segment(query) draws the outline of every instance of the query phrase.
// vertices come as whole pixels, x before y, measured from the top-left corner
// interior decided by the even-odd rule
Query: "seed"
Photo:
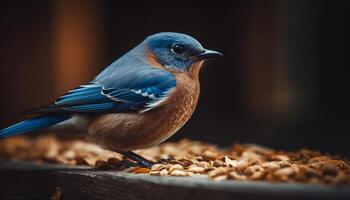
[[[324,175],[336,176],[337,175],[339,170],[337,166],[333,165],[326,165],[322,168],[323,174]]]
[[[268,169],[271,170],[275,170],[277,169],[291,166],[291,164],[287,161],[269,161],[271,162],[267,162],[262,165],[263,167]]]
[[[245,174],[249,175],[249,176],[254,174],[256,173],[265,170],[259,165],[255,165],[247,167],[245,171],[244,170]]]
[[[273,155],[271,159],[275,161],[289,161],[290,159],[288,156],[284,155]]]
[[[195,165],[190,165],[187,170],[187,171],[195,173],[204,173],[205,172],[205,168],[204,167],[200,167]]]
[[[350,166],[346,163],[342,161],[338,160],[325,160],[327,161],[322,161],[310,164],[311,167],[318,169],[323,171],[324,168],[329,168],[333,167],[338,169],[339,170],[349,170],[350,168]]]
[[[233,171],[228,174],[228,178],[239,180],[247,180],[247,176],[238,174],[237,172]]]
[[[307,177],[318,177],[320,174],[320,172],[316,170],[305,165],[300,165],[299,168],[301,172],[300,173],[305,175]]]
[[[199,161],[201,162],[196,163],[197,166],[206,168],[210,168],[211,166],[208,162],[204,161]]]
[[[213,170],[217,168],[211,166],[207,168],[205,168],[205,172],[208,172]]]
[[[259,159],[250,159],[248,162],[249,167],[250,166],[257,165],[261,165],[264,163]]]
[[[337,176],[334,178],[332,183],[334,184],[341,185],[350,185],[350,174],[347,174],[339,173],[338,176]]]
[[[238,171],[243,171],[247,166],[248,168],[248,162],[245,160],[240,160],[238,161],[237,161],[235,169]]]
[[[168,175],[168,170],[167,169],[163,169],[158,173],[162,176]]]
[[[187,176],[189,175],[185,172],[181,170],[176,169],[172,171],[171,170],[170,175],[175,176]]]
[[[187,171],[185,172],[187,176],[191,176],[196,175],[192,172]]]
[[[203,161],[203,156],[195,156],[194,159],[198,161]]]
[[[215,167],[220,167],[225,166],[225,163],[220,160],[216,160],[212,162],[214,163],[212,165]]]
[[[208,173],[209,178],[213,178],[220,175],[225,175],[227,173],[227,169],[223,167],[218,167],[220,168],[217,168],[209,172]]]
[[[172,165],[173,164],[168,164],[164,165],[164,168],[169,170]]]
[[[160,175],[160,171],[150,171],[149,174],[152,175],[157,175],[155,176]]]
[[[120,165],[121,161],[118,159],[114,157],[109,158],[107,160],[108,164],[113,165],[111,166],[116,166]]]
[[[263,178],[267,173],[267,171],[259,171],[257,172],[256,172],[249,177],[250,179],[255,180],[263,179]]]
[[[88,165],[93,166],[94,166],[97,160],[97,158],[95,157],[87,157],[83,159],[85,160],[85,161]]]
[[[150,171],[150,169],[146,168],[138,168],[133,171],[132,172],[137,174],[140,173],[149,173]]]
[[[191,165],[192,164],[194,164],[190,161],[192,160],[184,159],[180,159],[179,161],[179,165],[180,164],[185,167],[187,167]]]
[[[226,174],[225,175],[221,175],[213,177],[212,180],[218,181],[222,181],[227,179],[228,177]]]
[[[203,159],[205,160],[209,160],[207,161],[212,160],[213,160],[217,158],[218,156],[218,154],[212,151],[208,150],[207,150],[203,152]]]
[[[169,171],[170,173],[175,170],[179,170],[183,171],[183,169],[184,169],[182,165],[178,164],[173,164],[175,165],[170,166]]]
[[[110,165],[105,161],[101,160],[97,160],[95,164],[96,168],[103,170],[111,168],[110,167]]]
[[[158,171],[162,169],[163,167],[164,169],[164,164],[154,164],[153,166],[152,164],[151,171]]]
[[[67,150],[69,151],[65,151],[62,156],[68,159],[72,159],[76,156],[76,152],[72,150]]]
[[[312,158],[307,162],[310,163],[310,164],[319,162],[324,161],[332,159],[331,158],[327,156],[317,156],[313,158]]]
[[[262,156],[256,153],[248,151],[246,151],[242,153],[241,158],[241,159],[246,160],[258,160],[262,158]]]
[[[288,161],[279,161],[278,163],[281,168],[291,166],[291,163]]]
[[[76,156],[75,159],[77,165],[88,165],[88,164],[84,158],[80,156]]]
[[[270,170],[275,170],[280,168],[280,166],[278,162],[279,161],[273,161],[265,163],[264,162],[263,167],[264,167]]]
[[[295,172],[295,170],[294,169],[290,167],[285,167],[287,168],[282,168],[275,171],[274,173],[275,175],[280,177],[285,176],[290,176],[294,174]]]
[[[237,166],[237,162],[239,161],[235,160],[231,160],[227,155],[226,157],[225,155],[224,160],[227,166],[232,167],[236,167]]]

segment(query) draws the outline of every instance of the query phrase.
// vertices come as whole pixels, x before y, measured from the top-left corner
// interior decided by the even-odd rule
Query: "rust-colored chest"
[[[146,133],[142,135],[142,140],[140,146],[144,148],[150,147],[158,144],[164,141],[177,132],[189,119],[193,113],[196,107],[198,101],[200,90],[199,81],[192,79],[188,76],[184,74],[176,74],[177,81],[177,85],[176,90],[172,93],[170,97],[162,106],[157,109],[153,110],[145,116],[146,124],[150,129]]]
[[[176,89],[170,93],[169,99],[160,106],[144,113],[121,113],[101,115],[94,120],[90,126],[89,131],[89,138],[103,147],[107,149],[116,150],[133,150],[143,148],[147,148],[162,142],[172,135],[186,123],[194,111],[198,100],[200,89],[198,79],[193,79],[185,74],[176,74],[177,82]]]
[[[173,95],[169,99],[164,106],[165,107],[159,110],[164,114],[168,113],[170,115],[167,116],[168,124],[165,128],[171,130],[170,132],[176,132],[180,128],[188,121],[195,109],[198,101],[200,90],[199,84],[198,80],[194,80],[183,74],[179,74],[177,77],[177,88]]]
[[[188,72],[172,72],[176,77],[176,89],[172,92],[167,100],[158,107],[155,108],[144,113],[114,113],[98,116],[94,119],[89,127],[89,138],[104,148],[112,150],[133,150],[150,147],[158,144],[169,138],[187,122],[195,110],[198,101],[200,90],[198,75],[203,62],[201,61],[192,65]]]

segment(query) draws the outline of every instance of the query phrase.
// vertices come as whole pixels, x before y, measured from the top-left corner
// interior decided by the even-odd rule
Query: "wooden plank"
[[[25,199],[50,199],[54,193],[56,187],[59,187],[62,193],[62,199],[82,199],[86,200],[99,199],[138,199],[142,200],[173,199],[237,199],[241,200],[250,199],[333,199],[350,199],[350,187],[336,187],[317,185],[293,184],[276,184],[264,182],[236,181],[222,181],[218,182],[209,180],[205,177],[167,177],[151,176],[144,174],[131,174],[123,172],[94,170],[88,167],[55,165],[50,164],[40,165],[23,162],[0,162],[0,199],[20,200]]]

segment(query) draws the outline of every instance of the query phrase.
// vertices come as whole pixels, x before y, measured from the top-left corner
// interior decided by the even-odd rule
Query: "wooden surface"
[[[0,199],[12,200],[41,199],[50,199],[55,192],[55,188],[59,187],[61,191],[61,196],[63,200],[78,199],[88,200],[93,199],[103,199],[107,200],[116,199],[138,199],[142,200],[173,199],[234,199],[243,200],[247,199],[251,200],[260,199],[291,199],[295,200],[304,199],[350,199],[350,187],[336,187],[315,185],[295,184],[276,184],[264,182],[220,181],[222,182],[211,181],[204,177],[165,177],[151,176],[144,174],[130,174],[121,172],[96,170],[88,167],[72,167],[60,165],[39,165],[31,163],[21,162],[0,162]]]

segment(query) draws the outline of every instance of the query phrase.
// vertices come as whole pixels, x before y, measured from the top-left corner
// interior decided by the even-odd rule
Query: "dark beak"
[[[211,50],[205,50],[204,52],[196,56],[195,57],[196,60],[206,60],[215,58],[223,56],[223,54],[219,52]]]

